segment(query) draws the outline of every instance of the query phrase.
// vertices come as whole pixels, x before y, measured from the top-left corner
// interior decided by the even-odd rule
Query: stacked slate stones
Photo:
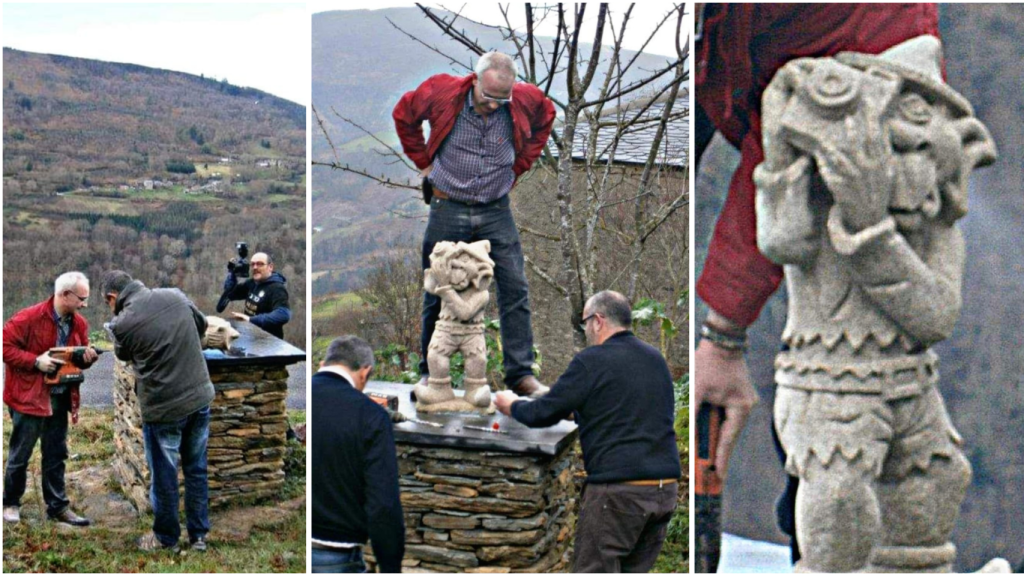
[[[563,572],[569,569],[574,528],[577,490],[573,479],[581,465],[571,443],[556,456],[448,448],[399,443],[397,447],[401,494],[406,526],[406,552],[403,564],[406,571],[483,573],[534,572]],[[374,562],[369,545],[366,558],[372,567]]]
[[[280,491],[285,481],[284,464],[287,424],[285,409],[288,373],[282,365],[219,365],[212,361],[207,364],[217,394],[211,406],[210,434],[208,446],[210,507],[217,507],[240,500],[249,501],[272,496]],[[142,421],[135,389],[135,379],[132,370],[117,360],[115,366],[115,468],[125,493],[140,511],[148,511],[150,507],[148,494],[149,474],[143,444]]]

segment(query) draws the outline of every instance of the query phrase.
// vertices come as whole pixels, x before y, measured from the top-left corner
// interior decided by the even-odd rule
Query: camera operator
[[[268,254],[260,252],[253,255],[248,265],[251,269],[251,278],[239,283],[236,274],[237,265],[234,261],[228,265],[229,271],[224,283],[224,292],[217,306],[217,313],[223,312],[230,300],[245,300],[244,313],[231,312],[235,319],[248,321],[279,338],[283,338],[283,326],[292,318],[288,300],[288,292],[285,286],[286,280],[282,275],[274,271],[273,261]]]

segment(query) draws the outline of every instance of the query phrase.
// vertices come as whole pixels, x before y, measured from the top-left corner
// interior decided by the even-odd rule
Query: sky
[[[309,7],[304,3],[274,4],[241,3],[169,4],[160,3],[66,4],[35,2],[31,4],[4,3],[2,10],[2,46],[28,51],[135,64],[227,80],[234,85],[255,88],[304,105],[310,104],[311,26]]]
[[[623,45],[626,49],[639,50],[653,28],[677,2],[657,0],[637,3],[631,15]],[[459,13],[472,20],[497,25],[504,25],[503,17],[495,2],[457,2],[438,4],[427,1],[420,3],[429,8],[442,8]],[[414,7],[416,3],[409,1],[381,0],[310,0],[309,5],[314,12],[337,10],[377,9],[400,7]],[[673,57],[676,53],[675,44],[676,27],[674,20],[662,27],[644,52]],[[592,2],[587,6],[581,38],[593,38],[598,2]],[[525,30],[524,3],[511,4],[509,15],[512,25],[519,30]],[[610,11],[617,31],[620,25],[622,15],[628,8],[630,2],[610,2]],[[550,18],[538,28],[538,35],[554,37],[557,19]],[[687,41],[687,31],[693,31],[692,14],[688,13],[684,18],[682,43]],[[603,43],[610,44],[612,39],[606,27]],[[574,4],[569,3],[570,10]]]

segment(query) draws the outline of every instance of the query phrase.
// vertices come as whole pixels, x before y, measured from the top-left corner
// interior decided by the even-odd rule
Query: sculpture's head
[[[467,289],[470,285],[479,290],[487,290],[493,278],[494,261],[489,257],[490,241],[484,240],[471,243],[459,242],[457,246],[458,251],[452,260],[450,281],[453,287],[458,291]]]
[[[991,164],[996,158],[996,147],[985,126],[976,118],[969,102],[943,82],[941,72],[941,44],[934,36],[921,36],[898,45],[877,56],[857,53],[840,53],[834,58],[802,59],[793,61],[783,69],[782,90],[766,91],[763,106],[766,124],[775,121],[781,126],[780,138],[766,138],[765,156],[783,163],[798,153],[814,153],[825,146],[841,147],[841,139],[849,138],[853,126],[869,136],[880,135],[895,158],[895,185],[890,202],[890,210],[901,229],[915,230],[927,219],[940,217],[951,223],[966,214],[969,175],[974,168]]]
[[[219,349],[225,351],[229,350],[234,339],[238,338],[241,334],[235,330],[227,320],[216,316],[206,316],[208,326],[203,339],[203,344],[204,348],[208,348]]]

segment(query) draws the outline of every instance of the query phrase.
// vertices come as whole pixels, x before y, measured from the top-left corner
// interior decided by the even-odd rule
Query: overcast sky
[[[638,50],[657,24],[676,3],[658,0],[637,3],[631,15],[623,45],[627,49]],[[334,1],[310,0],[308,5],[316,12],[336,10],[375,9],[395,7],[414,7],[416,3],[409,1],[377,0],[338,0]],[[493,25],[504,24],[503,16],[494,2],[456,2],[444,3],[443,7],[450,11],[458,12],[470,19]],[[644,50],[649,53],[672,57],[676,55],[675,46],[676,26],[674,19],[661,28],[653,42]],[[598,12],[598,2],[591,2],[585,13],[585,25],[580,37],[592,40]],[[524,3],[511,4],[510,12],[511,24],[520,30],[525,30]],[[630,2],[609,2],[613,20],[617,31],[621,23],[621,16],[629,7]],[[557,19],[551,17],[538,28],[538,35],[554,37]],[[687,31],[693,30],[692,14],[688,13],[684,19],[682,43],[687,41]],[[607,27],[604,36],[605,45],[613,42]],[[429,8],[443,6],[427,1],[421,3]],[[566,3],[567,8],[571,11],[573,3]]]
[[[32,4],[3,3],[3,46],[21,50],[143,65],[227,80],[234,85],[253,87],[304,105],[309,104],[311,48],[309,8],[303,3],[276,4],[234,3],[200,4],[65,4],[36,2]]]

